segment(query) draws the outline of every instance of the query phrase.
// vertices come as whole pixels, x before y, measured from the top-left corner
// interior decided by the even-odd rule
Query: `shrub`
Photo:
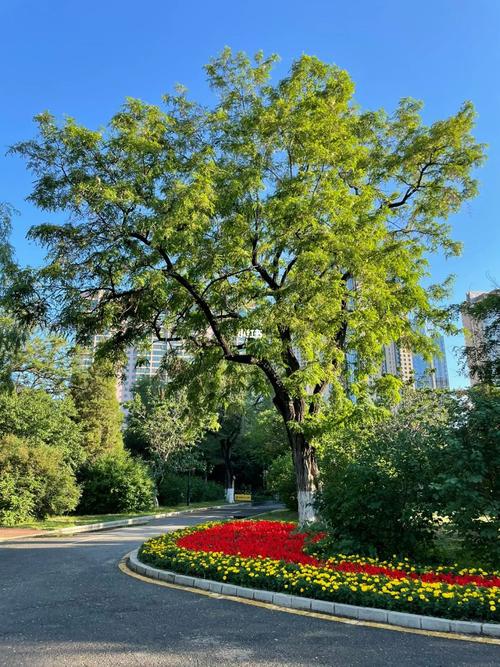
[[[85,457],[85,453],[81,445],[81,435],[80,428],[76,421],[76,411],[71,397],[55,398],[43,390],[24,388],[17,391],[0,391],[0,437],[12,434],[34,445],[48,445],[63,452],[65,462],[74,470],[82,463]]]
[[[345,441],[343,450],[331,451],[325,458],[322,477],[323,485],[319,500],[320,513],[328,528],[328,536],[323,545],[328,550],[382,556],[401,555],[430,556],[439,524],[435,514],[438,504],[434,483],[441,464],[441,453],[444,446],[448,415],[448,399],[446,395],[411,391],[406,397],[395,414],[366,430],[355,445]],[[357,430],[346,430],[345,438],[356,437]]]
[[[210,480],[206,481],[199,477],[192,476],[190,482],[190,498],[192,502],[213,501],[223,499],[226,494],[222,485]],[[186,490],[187,494],[187,479],[185,476]]]
[[[450,421],[453,426],[447,434],[445,446],[441,455],[435,485],[439,500],[441,513],[449,518],[444,528],[455,537],[459,537],[467,554],[496,569],[500,564],[500,388],[479,386],[461,394],[460,400],[454,402]]]
[[[355,446],[351,446],[349,431],[345,431],[342,446],[333,447],[326,458],[323,473],[323,489],[319,501],[320,511],[330,534],[323,544],[324,550],[341,550],[386,556],[394,554],[432,557],[435,538],[444,532],[456,538],[457,557],[497,568],[500,560],[500,389],[491,387],[476,387],[468,391],[454,392],[409,391],[397,411],[391,417],[360,432]]]
[[[154,484],[147,467],[143,462],[133,458],[125,452],[119,452],[115,454],[108,454],[86,465],[80,473],[80,480],[82,484],[82,495],[78,508],[79,513],[121,513],[148,510],[154,506]]]
[[[9,470],[2,470],[0,473],[0,525],[11,526],[28,521],[30,519],[34,518],[35,502],[35,492],[36,481],[24,476],[24,484],[20,483],[20,476],[17,471]]]
[[[266,480],[269,489],[278,495],[290,510],[297,511],[297,493],[295,476],[292,459],[290,453],[286,453],[276,458],[271,464],[269,468]]]
[[[185,502],[186,496],[186,489],[181,476],[170,473],[166,473],[158,484],[158,500],[160,505],[173,506]]]
[[[324,486],[319,500],[320,512],[328,527],[328,537],[321,543],[326,553],[336,551],[386,557],[394,554],[419,556],[432,545],[436,528],[431,507],[422,493],[423,489],[410,471],[406,471],[403,465],[400,469],[382,458],[378,461],[371,450],[365,458],[348,464],[344,467],[334,466],[324,476]]]
[[[13,435],[5,435],[0,438],[0,524],[13,525],[33,518],[42,519],[51,514],[59,514],[73,510],[78,502],[79,492],[74,475],[64,461],[64,453],[58,448],[45,445],[34,445]]]
[[[187,498],[188,484],[188,477],[185,475],[179,475],[171,473],[165,474],[158,487],[158,496],[160,504],[165,505],[175,505],[185,503]],[[208,481],[196,476],[191,476],[189,481],[190,489],[190,501],[195,502],[221,500],[224,498],[224,489],[222,485],[212,481]]]

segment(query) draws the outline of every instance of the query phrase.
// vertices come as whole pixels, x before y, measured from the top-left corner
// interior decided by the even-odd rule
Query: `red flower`
[[[489,587],[500,587],[500,577],[494,575],[486,577],[474,574],[458,574],[451,572],[415,572],[394,568],[384,564],[378,565],[357,560],[348,560],[324,563],[304,552],[306,533],[296,532],[296,524],[273,521],[235,521],[216,525],[193,532],[177,540],[177,546],[193,551],[216,552],[248,558],[262,557],[281,561],[327,567],[338,571],[363,573],[369,575],[379,575],[394,579],[409,578],[428,583],[437,582],[459,585],[474,584],[478,586]]]

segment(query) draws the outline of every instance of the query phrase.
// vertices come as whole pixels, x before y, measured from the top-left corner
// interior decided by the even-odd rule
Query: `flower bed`
[[[302,596],[351,604],[452,618],[498,622],[500,618],[500,572],[487,573],[481,570],[455,570],[443,567],[433,569],[416,567],[407,560],[396,562],[382,561],[339,554],[325,561],[304,552],[306,534],[297,532],[295,524],[270,521],[234,521],[223,523],[213,523],[173,532],[144,542],[139,552],[140,560],[158,567],[196,576],[257,588],[285,592]]]

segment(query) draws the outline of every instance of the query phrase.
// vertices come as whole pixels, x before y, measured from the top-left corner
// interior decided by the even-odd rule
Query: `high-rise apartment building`
[[[404,348],[393,342],[389,345],[384,345],[382,367],[382,374],[389,374],[401,377],[404,382],[410,382],[413,377],[413,360],[411,350]]]
[[[118,382],[118,389],[119,399],[121,403],[131,400],[133,395],[133,388],[136,382],[145,377],[154,377],[160,372],[162,361],[167,351],[174,350],[180,358],[188,358],[180,342],[176,341],[167,343],[152,336],[150,343],[146,350],[140,350],[134,346],[127,349],[127,361],[123,375]]]
[[[180,358],[188,359],[189,357],[184,348],[182,341],[176,341],[166,342],[158,339],[152,334],[149,344],[140,348],[132,346],[126,350],[126,363],[117,379],[117,397],[120,403],[129,402],[133,397],[133,390],[135,383],[145,377],[154,377],[160,372],[163,359],[167,351],[174,352]],[[109,337],[105,334],[94,335],[91,343],[82,353],[80,360],[82,367],[87,368],[91,365],[98,345]],[[242,330],[237,333],[236,343],[241,346],[247,339],[257,339],[262,337],[262,332],[258,330]]]
[[[447,365],[443,338],[439,337],[438,344],[442,354],[434,356],[430,363],[425,361],[421,355],[414,354],[408,349],[400,346],[394,342],[389,345],[384,346],[381,373],[394,375],[400,377],[406,383],[414,382],[416,386],[420,388],[445,389],[449,388]],[[126,350],[126,362],[124,370],[117,379],[117,397],[121,404],[132,400],[134,384],[142,378],[156,376],[160,371],[163,358],[167,351],[173,349],[180,358],[188,358],[181,341],[167,342],[158,340],[152,335],[149,345],[144,348],[131,347]],[[102,334],[94,336],[91,346],[84,351],[81,358],[82,367],[88,367],[92,362],[96,348],[108,336]],[[245,340],[262,337],[262,333],[258,330],[243,330],[238,333],[236,341],[240,346]],[[352,366],[355,362],[355,355],[350,354],[348,366]],[[300,352],[296,350],[300,363],[302,363]]]
[[[176,341],[167,343],[152,336],[150,342],[146,348],[130,347],[126,350],[126,364],[122,371],[117,378],[117,398],[121,404],[131,400],[133,396],[133,388],[136,382],[145,377],[154,377],[159,373],[162,361],[167,349],[176,351],[179,357],[185,358],[186,356],[181,343]],[[108,335],[100,334],[93,337],[91,345],[83,351],[80,360],[82,367],[87,368],[91,365],[96,349],[100,343],[107,339]]]
[[[95,352],[99,344],[105,341],[108,336],[102,334],[98,334],[93,336],[91,344],[87,347],[82,350],[79,359],[79,363],[82,368],[89,368],[92,364],[94,358]]]
[[[471,362],[477,363],[478,359],[482,356],[482,352],[485,341],[485,328],[492,323],[492,318],[478,319],[471,316],[465,308],[462,312],[462,320],[465,331],[465,339],[466,347],[469,348],[469,355],[467,360],[471,385],[473,386],[479,382],[479,378],[471,369]],[[496,289],[488,292],[482,291],[471,291],[466,293],[466,303],[469,305],[474,305],[490,294],[500,292],[500,290]],[[500,355],[500,339],[498,339],[488,351],[489,356],[498,358]]]
[[[430,361],[425,360],[422,355],[414,354],[413,359],[414,380],[416,387],[420,388],[443,389],[449,389],[449,380],[444,339],[441,335],[436,341],[441,353],[434,355]]]
[[[409,349],[400,346],[396,343],[384,346],[384,355],[382,365],[382,373],[391,374],[400,377],[404,382],[414,383],[417,388],[449,389],[449,381],[444,340],[443,336],[439,336],[437,343],[441,353],[434,355],[430,361],[426,361],[422,355],[412,353]]]

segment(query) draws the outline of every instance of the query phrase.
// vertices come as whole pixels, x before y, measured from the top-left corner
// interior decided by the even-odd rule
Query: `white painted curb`
[[[474,622],[448,619],[360,606],[325,601],[251,588],[194,577],[152,567],[138,560],[138,548],[127,555],[127,566],[133,571],[146,577],[193,588],[198,588],[216,593],[270,603],[282,607],[315,612],[363,621],[375,622],[415,629],[500,638],[500,624]]]
[[[184,514],[193,513],[198,511],[222,509],[230,507],[246,507],[249,503],[240,503],[231,505],[226,504],[214,506],[207,506],[149,515],[141,516],[113,521],[96,523],[44,531],[34,534],[23,536],[19,536],[8,538],[0,538],[0,543],[9,541],[45,537],[49,537],[88,532],[95,532],[103,530],[136,525],[142,525],[148,523],[153,520]]]

